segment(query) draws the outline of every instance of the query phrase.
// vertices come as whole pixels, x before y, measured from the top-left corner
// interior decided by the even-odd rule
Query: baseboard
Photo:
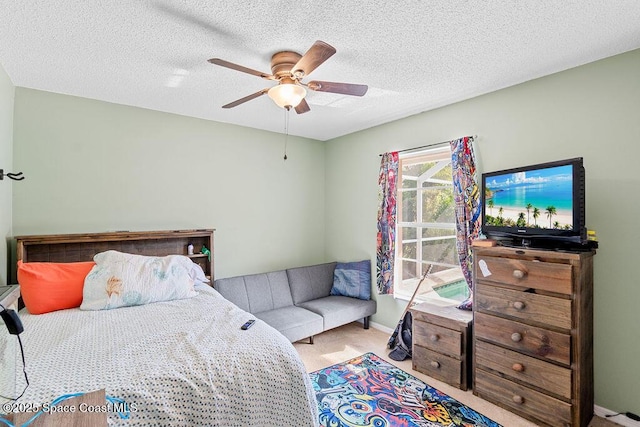
[[[375,322],[371,322],[370,320],[370,327],[372,327],[376,329],[389,334],[390,336],[394,331],[394,329],[389,328],[381,324]]]
[[[633,420],[629,418],[624,415],[613,416],[606,418],[606,415],[616,414],[617,412],[601,407],[597,405],[594,405],[594,413],[598,416],[606,419],[616,423],[623,426],[630,427],[640,427],[640,422]]]

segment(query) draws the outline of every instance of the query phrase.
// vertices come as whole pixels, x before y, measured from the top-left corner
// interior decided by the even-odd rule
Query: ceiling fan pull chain
[[[287,152],[288,134],[289,116],[289,112],[291,108],[292,107],[285,107],[284,111],[285,117],[285,127],[284,131],[285,135],[284,158],[285,162],[287,159]]]

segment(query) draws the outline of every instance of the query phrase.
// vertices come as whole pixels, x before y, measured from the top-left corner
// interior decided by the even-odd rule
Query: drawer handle
[[[435,342],[439,340],[439,336],[437,334],[433,334],[430,336],[430,340],[433,342]]]
[[[522,404],[524,403],[524,399],[523,397],[518,395],[514,395],[512,399],[514,403],[518,404]]]
[[[521,279],[525,277],[526,273],[526,272],[517,269],[513,271],[513,277],[517,279]]]
[[[430,364],[432,367],[437,369],[440,368],[440,363],[436,361],[432,361],[431,363],[430,361]]]
[[[512,369],[517,372],[523,372],[525,368],[524,367],[523,365],[519,363],[516,363],[512,365]]]
[[[525,303],[521,301],[516,301],[513,303],[513,307],[518,310],[522,310],[525,306]]]
[[[520,342],[522,339],[522,335],[519,333],[516,332],[511,335],[511,340],[514,342]]]

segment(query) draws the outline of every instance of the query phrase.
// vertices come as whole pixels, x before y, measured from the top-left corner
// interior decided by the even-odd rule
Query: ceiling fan
[[[271,61],[271,68],[272,74],[265,73],[226,61],[219,58],[208,59],[210,63],[261,77],[265,79],[277,81],[277,85],[270,88],[266,88],[225,105],[221,108],[232,108],[263,95],[268,94],[277,105],[288,110],[292,108],[300,115],[311,110],[305,99],[307,88],[314,91],[335,93],[356,96],[362,96],[369,90],[367,85],[319,81],[311,81],[303,84],[302,79],[307,76],[336,52],[335,48],[325,42],[317,40],[304,55],[289,51],[278,52],[273,55]]]

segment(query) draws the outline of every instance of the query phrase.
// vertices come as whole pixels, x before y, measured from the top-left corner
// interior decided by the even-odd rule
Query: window
[[[396,274],[394,297],[410,299],[424,274],[429,272],[416,296],[416,300],[424,300],[438,296],[460,301],[468,297],[468,288],[460,267],[456,246],[455,207],[453,189],[451,162],[451,153],[449,147],[444,147],[400,157],[397,202],[397,249],[395,270]]]

